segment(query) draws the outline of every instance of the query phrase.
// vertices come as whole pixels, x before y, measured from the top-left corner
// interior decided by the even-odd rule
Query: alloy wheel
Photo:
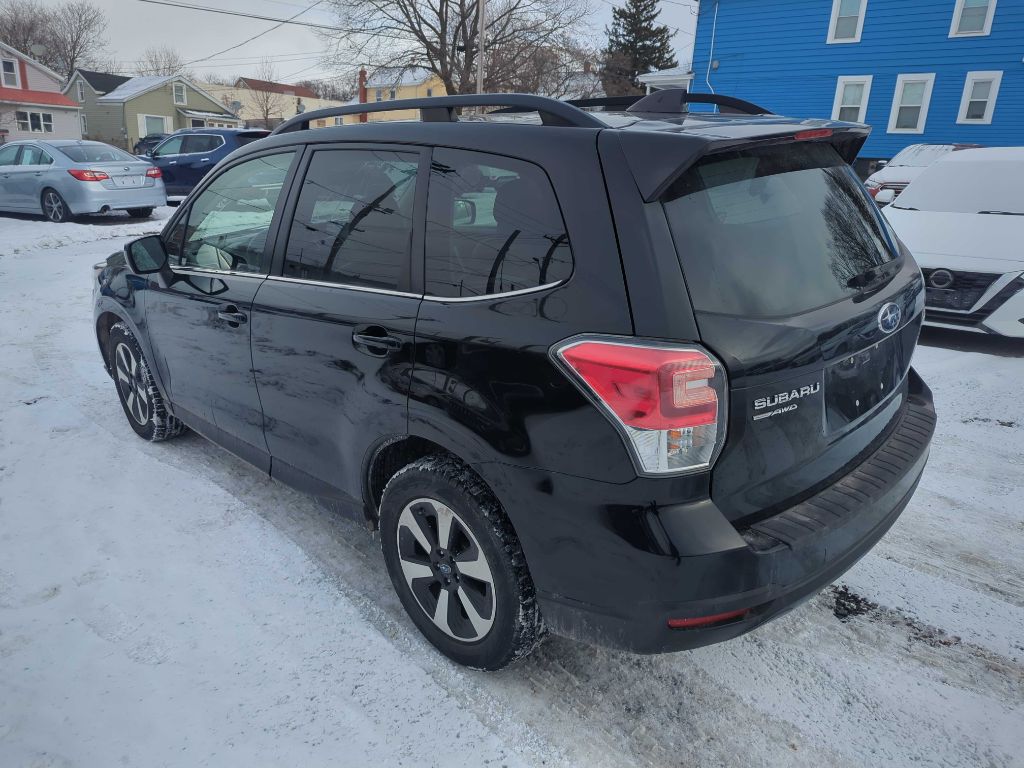
[[[63,201],[57,193],[53,191],[48,191],[44,198],[44,210],[47,218],[54,222],[62,222],[65,216],[65,210]]]
[[[473,642],[483,639],[491,629],[496,615],[494,580],[490,567],[476,537],[457,513],[436,499],[420,498],[409,503],[403,510],[398,520],[397,539],[399,562],[407,584],[423,611],[439,629],[452,638],[465,642]]]
[[[142,366],[128,345],[120,342],[115,349],[115,364],[118,387],[127,409],[133,418],[140,426],[144,426],[148,423],[150,416],[150,405],[147,386],[142,376]]]

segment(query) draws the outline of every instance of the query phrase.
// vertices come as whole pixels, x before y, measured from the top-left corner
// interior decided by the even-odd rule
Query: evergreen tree
[[[658,0],[627,0],[622,8],[614,8],[611,27],[605,30],[609,41],[603,52],[604,56],[601,78],[606,94],[610,96],[626,95],[642,93],[643,89],[638,80],[638,75],[651,71],[671,68],[678,65],[669,42],[674,34],[667,26],[656,23],[659,15]]]

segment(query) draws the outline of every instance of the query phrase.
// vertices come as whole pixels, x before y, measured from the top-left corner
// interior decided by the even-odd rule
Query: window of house
[[[84,113],[80,115],[81,129],[82,135],[85,136],[88,132],[88,128],[87,117]]]
[[[836,93],[831,119],[854,122],[865,122],[867,107],[873,76],[838,77]]]
[[[0,63],[0,75],[2,75],[2,85],[5,87],[16,88],[20,88],[20,82],[18,70],[18,64],[16,60],[4,59]]]
[[[415,188],[419,159],[417,154],[386,151],[356,150],[320,150],[315,153],[303,182],[286,249],[284,276],[382,290],[400,290],[409,274]]]
[[[192,203],[181,249],[173,263],[179,266],[261,274],[267,274],[270,266],[270,251],[267,247],[267,238],[279,196],[295,153],[290,151],[277,154],[261,156],[229,168],[216,177]]]
[[[344,119],[342,116],[338,116],[333,118],[333,123],[335,126],[339,126],[344,124]]]
[[[524,161],[478,152],[438,148],[434,151],[429,185],[426,238],[426,293],[433,296],[469,298],[535,288],[565,280],[572,272],[572,255],[565,225],[550,181],[540,168]]]
[[[428,97],[432,97],[433,95],[433,89],[428,87],[426,90],[426,96]]]
[[[173,96],[174,104],[178,105],[182,105],[186,104],[186,88],[184,84],[180,83],[173,83]]]
[[[1003,73],[999,71],[977,71],[967,73],[963,94],[957,121],[961,124],[991,124]]]
[[[957,0],[955,7],[949,37],[967,36],[985,36],[990,34],[997,0]]]
[[[85,88],[84,84],[80,79],[77,85],[77,100],[81,103],[85,103]]]
[[[889,133],[915,133],[919,134],[924,132],[935,76],[933,72],[926,74],[904,74],[898,75],[888,129]]]
[[[40,132],[49,133],[53,133],[53,118],[51,113],[45,113],[21,111],[17,111],[15,114],[17,126],[20,131]]]
[[[867,0],[833,0],[833,5],[827,43],[856,43],[860,41],[866,14]]]
[[[381,88],[377,88],[375,92],[375,98],[377,102],[379,102],[383,100],[383,91]]]
[[[396,89],[392,88],[389,92],[389,99],[391,100],[395,100],[396,98]]]

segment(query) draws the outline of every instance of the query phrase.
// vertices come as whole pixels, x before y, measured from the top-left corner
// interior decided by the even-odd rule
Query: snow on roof
[[[989,147],[966,149],[949,153],[941,158],[941,162],[945,163],[958,162],[976,163],[981,162],[1016,163],[1024,162],[1024,147]]]
[[[153,76],[136,76],[123,83],[112,91],[100,97],[97,101],[126,101],[172,80],[180,79],[178,75],[163,76],[155,75]]]
[[[202,111],[179,108],[178,112],[187,117],[206,118],[210,118],[222,120],[229,120],[238,121],[238,118],[232,114],[225,112],[216,112]]]
[[[381,67],[368,76],[366,84],[367,88],[395,87],[420,84],[432,78],[434,73],[426,67]]]
[[[650,72],[637,76],[641,82],[646,82],[649,80],[659,80],[663,79],[692,77],[693,73],[689,66],[679,66],[672,68]]]

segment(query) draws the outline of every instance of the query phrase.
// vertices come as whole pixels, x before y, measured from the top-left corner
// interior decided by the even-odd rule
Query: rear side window
[[[53,163],[52,158],[38,147],[30,147],[25,147],[19,160],[19,165],[48,165]]]
[[[400,152],[343,149],[318,151],[314,154],[302,186],[287,245],[284,276],[295,278],[396,291],[403,285],[409,272],[413,214],[418,155]]]
[[[780,316],[797,314],[835,302],[857,292],[847,284],[853,277],[896,258],[873,204],[852,170],[828,144],[809,144],[799,147],[769,147],[712,155],[694,165],[670,190],[663,202],[694,307],[700,311],[745,316]]]
[[[539,287],[568,279],[572,270],[572,257],[567,233],[554,192],[545,173],[538,167],[526,162],[484,153],[439,148],[434,151],[428,196],[425,279],[427,295],[442,297],[475,297]]]
[[[183,143],[183,147],[181,151],[183,154],[198,153],[204,153],[213,151],[220,147],[224,142],[223,138],[218,135],[185,135]]]

